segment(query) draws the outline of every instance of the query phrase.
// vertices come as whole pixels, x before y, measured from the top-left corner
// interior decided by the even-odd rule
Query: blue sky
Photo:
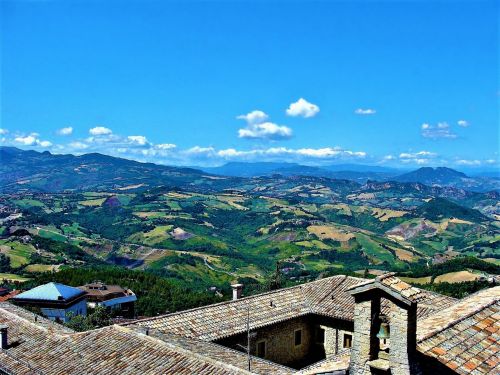
[[[218,165],[230,161],[288,161],[314,165],[341,163],[355,163],[413,167],[428,165],[499,167],[498,5],[495,1],[229,1],[17,1],[1,1],[1,105],[0,144],[59,153],[100,152],[113,155],[168,164],[197,165]]]

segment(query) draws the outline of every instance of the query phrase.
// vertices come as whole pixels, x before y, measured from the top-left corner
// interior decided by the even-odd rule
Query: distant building
[[[88,307],[93,308],[100,306],[106,307],[116,315],[120,315],[127,318],[134,318],[134,306],[137,299],[136,295],[129,289],[125,289],[117,285],[107,285],[101,282],[95,282],[78,287],[79,289],[87,293]]]
[[[76,288],[61,284],[52,282],[34,288],[25,292],[19,294],[11,299],[20,306],[27,306],[39,308],[42,314],[49,319],[54,321],[67,322],[75,315],[87,315],[87,307],[86,292]]]

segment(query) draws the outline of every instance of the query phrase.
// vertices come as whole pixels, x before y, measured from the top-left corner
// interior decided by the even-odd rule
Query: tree
[[[111,318],[109,313],[106,308],[101,306],[97,306],[92,313],[86,316],[81,315],[71,316],[69,322],[65,325],[72,329],[80,332],[103,327],[111,324]]]
[[[267,283],[268,285],[268,289],[271,290],[275,290],[279,289],[283,287],[283,281],[284,283],[283,276],[280,266],[281,266],[281,262],[277,260],[275,271],[270,275]]]
[[[0,272],[4,273],[6,272],[10,272],[11,270],[10,259],[4,254],[0,253]]]

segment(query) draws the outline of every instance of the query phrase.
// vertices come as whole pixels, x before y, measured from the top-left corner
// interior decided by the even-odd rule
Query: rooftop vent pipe
[[[243,284],[234,284],[232,285],[231,285],[233,292],[233,300],[237,300],[241,298],[242,294],[243,286]]]
[[[6,325],[0,325],[0,349],[7,349],[8,347],[8,326]]]

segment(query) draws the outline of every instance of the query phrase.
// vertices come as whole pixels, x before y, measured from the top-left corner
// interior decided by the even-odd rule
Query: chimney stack
[[[242,294],[243,286],[243,284],[234,284],[232,285],[231,285],[233,292],[233,300],[237,300],[241,298]]]
[[[8,326],[6,325],[0,325],[0,349],[7,349],[8,347]]]

